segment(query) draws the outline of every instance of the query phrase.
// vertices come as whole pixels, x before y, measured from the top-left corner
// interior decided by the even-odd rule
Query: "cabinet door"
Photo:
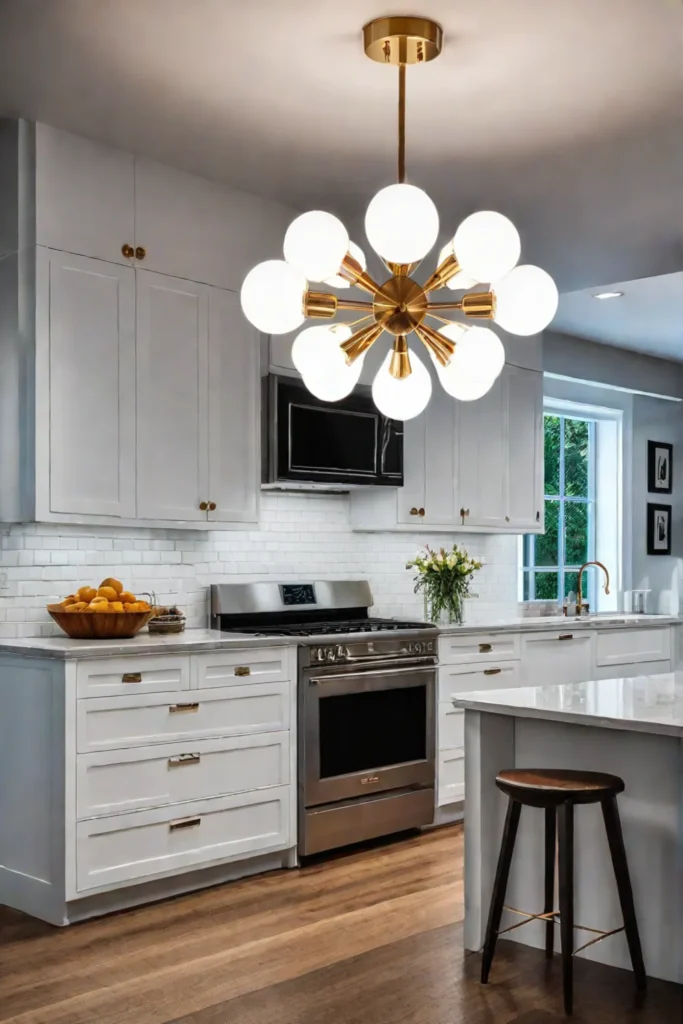
[[[423,413],[404,424],[404,486],[398,492],[397,520],[408,525],[447,526],[456,524],[456,475],[457,453],[455,445],[455,400],[444,392],[433,373],[433,389],[430,401]],[[424,516],[420,517],[410,514],[413,508],[424,509]]]
[[[208,407],[209,411],[208,468],[209,475],[208,498],[217,507],[209,512],[209,519],[224,522],[256,522],[258,518],[259,472],[260,345],[258,332],[247,323],[241,311],[238,294],[212,287],[209,291],[209,360]]]
[[[397,490],[397,504],[396,511],[398,524],[418,526],[424,521],[416,514],[418,510],[425,507],[426,495],[426,475],[425,454],[427,446],[427,416],[426,411],[419,416],[404,423],[403,446],[404,484]]]
[[[131,154],[39,124],[36,128],[36,238],[38,245],[127,265],[132,262],[121,254],[123,244],[134,245],[134,159]]]
[[[457,403],[457,449],[458,453],[457,510],[469,511],[461,525],[496,528],[506,528],[507,482],[507,390],[502,375],[487,394],[477,401]]]
[[[509,365],[505,369],[507,396],[507,439],[508,445],[507,468],[508,514],[511,527],[517,527],[521,531],[542,530],[543,511],[543,377],[541,373]]]
[[[593,658],[593,631],[585,629],[572,631],[570,622],[566,630],[524,636],[521,667],[523,685],[532,686],[563,684],[588,681],[594,677]]]
[[[50,513],[135,517],[135,279],[133,269],[40,248],[37,252],[36,384],[37,428],[36,517]]]
[[[206,520],[206,512],[199,509],[200,502],[208,501],[208,292],[205,286],[137,270],[137,397],[138,419],[137,444],[137,518],[184,521]]]

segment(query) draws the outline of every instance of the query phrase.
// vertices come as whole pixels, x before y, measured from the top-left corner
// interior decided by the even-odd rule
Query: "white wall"
[[[207,624],[207,587],[214,582],[239,582],[262,579],[305,581],[315,579],[369,579],[374,593],[374,614],[423,618],[423,599],[413,594],[412,572],[405,570],[405,562],[426,542],[438,547],[456,540],[485,564],[474,584],[478,599],[470,601],[466,617],[471,621],[517,614],[517,538],[512,536],[459,535],[356,534],[349,527],[349,496],[263,492],[260,529],[210,533],[145,529],[72,527],[49,525],[20,525],[3,528],[0,553],[0,637],[48,635],[58,632],[45,610],[45,605],[67,595],[80,585],[99,582],[106,576],[116,576],[137,592],[154,590],[161,602],[176,602],[187,612],[190,626]]]

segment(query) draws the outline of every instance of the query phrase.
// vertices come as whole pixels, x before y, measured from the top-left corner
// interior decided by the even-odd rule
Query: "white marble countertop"
[[[292,645],[288,638],[254,636],[250,634],[226,633],[217,630],[196,628],[187,630],[180,634],[160,635],[143,632],[130,639],[120,640],[75,640],[62,636],[40,638],[8,639],[0,641],[0,652],[29,657],[45,657],[66,660],[144,654],[173,654],[194,653],[224,648],[242,649]]]
[[[439,627],[440,634],[445,635],[502,632],[526,632],[555,631],[559,628],[575,630],[584,629],[612,629],[655,626],[679,624],[683,621],[682,617],[667,615],[644,615],[621,613],[603,613],[583,618],[566,616],[552,616],[520,617],[477,623],[467,622],[460,626],[452,625]]]
[[[463,708],[517,717],[548,720],[596,727],[683,737],[683,673],[675,672],[559,685],[493,690],[457,694],[453,699],[453,705]]]

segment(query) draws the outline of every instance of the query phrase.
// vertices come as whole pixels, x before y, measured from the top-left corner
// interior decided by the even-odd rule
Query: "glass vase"
[[[453,625],[462,625],[464,621],[464,596],[459,593],[455,593],[450,596],[446,604],[440,599],[436,601],[425,591],[424,596],[424,615],[425,621],[441,627]]]

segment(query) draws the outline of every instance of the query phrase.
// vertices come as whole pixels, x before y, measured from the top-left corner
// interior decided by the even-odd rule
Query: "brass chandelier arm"
[[[380,285],[364,270],[359,262],[348,252],[343,260],[340,268],[338,272],[345,280],[374,296],[380,289]]]
[[[441,316],[433,312],[428,309],[426,315],[431,317],[445,325],[450,325],[456,322],[455,321]]]
[[[415,332],[425,346],[434,356],[441,366],[446,366],[449,362],[455,350],[455,343],[427,325],[423,324],[415,327]]]
[[[395,337],[393,349],[389,367],[389,372],[391,376],[398,380],[404,380],[412,373],[412,369],[406,335],[402,334]]]
[[[361,328],[352,335],[349,339],[342,343],[340,347],[347,357],[347,363],[350,365],[368,350],[381,335],[384,331],[384,326],[380,323],[374,323]]]
[[[455,255],[451,253],[450,255],[446,257],[429,278],[423,286],[423,288],[426,293],[437,290],[445,286],[448,281],[459,273],[461,269],[460,265]]]
[[[472,293],[465,295],[462,300],[442,302],[429,302],[427,308],[428,314],[436,311],[461,310],[467,317],[477,319],[493,319],[495,314],[495,297],[493,293],[489,292]]]
[[[365,311],[369,314],[372,314],[373,308],[373,303],[368,301],[340,299],[338,297],[337,302],[337,309],[342,310]]]

